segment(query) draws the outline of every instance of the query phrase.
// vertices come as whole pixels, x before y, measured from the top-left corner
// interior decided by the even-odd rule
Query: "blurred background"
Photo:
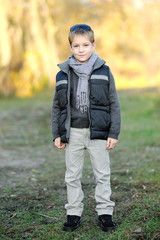
[[[0,224],[0,240],[11,239],[17,240],[24,239],[40,240],[99,239],[156,240],[160,239],[159,215],[160,157],[160,41],[160,0],[0,0]],[[110,67],[115,79],[121,106],[122,126],[119,143],[116,149],[110,152],[111,160],[111,168],[112,198],[116,203],[114,219],[118,225],[118,230],[108,234],[99,231],[96,221],[94,191],[95,185],[89,155],[85,154],[85,162],[82,183],[85,195],[85,204],[84,223],[80,230],[72,235],[67,235],[61,230],[65,213],[63,207],[66,201],[66,190],[64,180],[65,169],[64,158],[64,151],[60,151],[53,146],[51,127],[51,108],[55,84],[55,76],[58,70],[57,64],[68,59],[69,54],[68,33],[71,26],[80,23],[90,24],[95,33],[97,46],[95,51]]]
[[[85,23],[91,25],[95,33],[97,47],[95,52],[103,58],[110,67],[116,79],[116,84],[118,89],[136,88],[155,87],[160,86],[160,53],[159,49],[160,43],[160,0],[4,0],[0,0],[0,96],[17,96],[22,97],[31,96],[40,91],[54,86],[56,73],[58,70],[57,63],[67,60],[70,53],[68,45],[68,33],[71,26],[80,23]]]

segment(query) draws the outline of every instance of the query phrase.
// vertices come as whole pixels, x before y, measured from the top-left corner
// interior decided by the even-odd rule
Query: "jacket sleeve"
[[[118,139],[119,133],[120,133],[121,121],[120,105],[116,89],[114,78],[110,70],[109,71],[109,81],[110,79],[109,88],[109,97],[110,105],[111,123],[109,132],[109,136],[108,137],[116,139]]]
[[[59,128],[59,122],[60,112],[61,114],[60,108],[58,102],[57,92],[55,88],[55,94],[53,99],[52,110],[52,129],[53,141],[58,137],[60,137]]]

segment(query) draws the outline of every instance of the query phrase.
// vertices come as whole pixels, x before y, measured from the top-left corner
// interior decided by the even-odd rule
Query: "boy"
[[[70,49],[72,53],[67,61],[58,65],[60,69],[56,77],[56,87],[52,110],[52,126],[53,140],[56,147],[60,149],[65,148],[65,155],[66,169],[65,180],[67,187],[67,196],[68,202],[65,206],[67,213],[67,220],[63,226],[63,231],[73,231],[79,227],[83,210],[83,200],[84,196],[81,186],[81,181],[84,157],[84,151],[86,148],[89,152],[94,174],[96,180],[95,199],[97,204],[96,209],[98,216],[98,224],[102,230],[106,231],[115,229],[115,224],[112,220],[114,202],[110,200],[111,191],[110,184],[110,163],[108,150],[114,148],[118,141],[118,136],[120,132],[120,105],[118,99],[113,76],[108,66],[105,65],[105,61],[101,59],[93,51],[95,47],[94,33],[90,26],[83,24],[79,24],[70,27],[69,37]]]

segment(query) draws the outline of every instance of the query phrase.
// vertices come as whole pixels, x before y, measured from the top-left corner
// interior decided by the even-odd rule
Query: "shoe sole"
[[[68,232],[72,232],[78,228],[80,226],[81,222],[82,221],[78,222],[78,224],[74,227],[67,227],[63,226],[63,230]]]
[[[100,221],[98,221],[98,224],[101,229],[106,232],[115,230],[117,226],[116,225],[112,227],[104,227]]]

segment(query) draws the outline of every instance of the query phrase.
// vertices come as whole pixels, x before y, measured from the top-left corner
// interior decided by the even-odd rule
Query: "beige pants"
[[[83,200],[84,196],[81,185],[81,181],[84,159],[84,153],[86,148],[89,152],[94,174],[96,180],[95,199],[97,204],[96,209],[98,215],[107,214],[113,215],[114,202],[110,200],[111,191],[110,184],[110,163],[108,151],[106,148],[107,144],[105,140],[90,140],[89,135],[90,137],[90,132],[88,128],[79,129],[77,128],[71,128],[70,133],[70,141],[68,145],[67,143],[66,150],[65,158],[66,164],[66,169],[65,180],[67,187],[67,194],[68,202],[65,206],[67,211],[67,215],[74,215],[81,216],[83,211]]]

